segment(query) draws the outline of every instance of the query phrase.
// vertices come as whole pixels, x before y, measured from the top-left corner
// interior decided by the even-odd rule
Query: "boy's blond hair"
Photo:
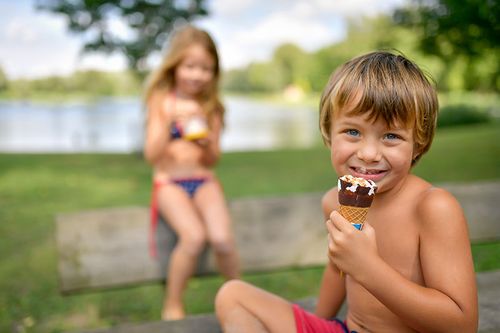
[[[330,136],[332,123],[339,112],[346,112],[353,115],[368,114],[370,120],[374,121],[381,118],[389,125],[402,125],[408,128],[413,128],[416,156],[412,162],[413,166],[423,154],[428,151],[433,139],[436,125],[438,109],[438,101],[436,91],[426,76],[418,66],[403,56],[383,51],[377,51],[354,58],[343,65],[333,73],[323,92],[320,103],[320,129],[325,144],[330,145]]]
[[[168,46],[168,51],[159,67],[155,71],[151,72],[146,81],[144,100],[146,105],[155,93],[171,91],[175,86],[175,71],[177,67],[182,61],[188,48],[195,44],[201,45],[214,59],[213,79],[206,91],[202,95],[198,96],[198,100],[206,113],[209,120],[212,120],[213,116],[220,113],[223,121],[224,107],[219,97],[219,89],[218,85],[220,76],[220,72],[219,57],[216,45],[209,33],[191,25],[187,25],[174,32]]]

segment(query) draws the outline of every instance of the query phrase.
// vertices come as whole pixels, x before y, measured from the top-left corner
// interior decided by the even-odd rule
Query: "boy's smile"
[[[412,159],[414,155],[414,149],[413,130],[395,125],[390,127],[381,119],[373,120],[369,119],[369,113],[358,115],[353,115],[341,112],[333,119],[331,131],[331,162],[338,175],[349,174],[354,176],[372,180],[378,184],[379,193],[388,190],[404,180],[410,171]]]

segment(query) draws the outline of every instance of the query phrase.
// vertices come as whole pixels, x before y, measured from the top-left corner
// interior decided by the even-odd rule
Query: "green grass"
[[[41,155],[0,154],[0,332],[59,332],[78,329],[89,329],[129,322],[158,320],[164,288],[158,283],[62,296],[58,291],[57,260],[54,217],[59,213],[113,206],[148,205],[150,192],[150,168],[139,155],[99,154]],[[229,153],[224,155],[217,171],[224,185],[227,196],[231,198],[254,196],[286,195],[292,193],[325,191],[336,183],[336,177],[330,165],[328,149],[319,146],[311,149],[263,152]],[[432,149],[415,168],[415,173],[433,182],[468,182],[500,178],[500,123],[485,125],[439,129]],[[290,299],[300,298],[317,293],[322,268],[314,268],[281,271],[269,274],[247,274],[244,279]],[[191,279],[186,295],[187,312],[200,313],[213,311],[213,298],[223,279],[218,276]],[[500,242],[472,245],[476,271],[500,269]]]

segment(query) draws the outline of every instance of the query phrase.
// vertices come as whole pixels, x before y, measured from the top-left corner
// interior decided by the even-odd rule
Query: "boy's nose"
[[[381,153],[379,147],[376,143],[370,142],[366,142],[362,143],[357,152],[357,157],[361,160],[365,161],[366,162],[376,162],[380,160],[381,158]]]

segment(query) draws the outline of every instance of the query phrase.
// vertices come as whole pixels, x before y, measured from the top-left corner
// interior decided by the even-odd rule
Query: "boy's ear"
[[[422,147],[419,145],[415,143],[414,144],[413,152],[412,156],[412,160],[416,160],[421,153]]]
[[[420,155],[420,151],[419,150],[415,150],[413,153],[412,160],[412,164],[414,164],[417,160]]]
[[[419,148],[415,146],[413,151],[412,158],[412,164],[415,163],[415,162],[420,154],[421,153]]]

